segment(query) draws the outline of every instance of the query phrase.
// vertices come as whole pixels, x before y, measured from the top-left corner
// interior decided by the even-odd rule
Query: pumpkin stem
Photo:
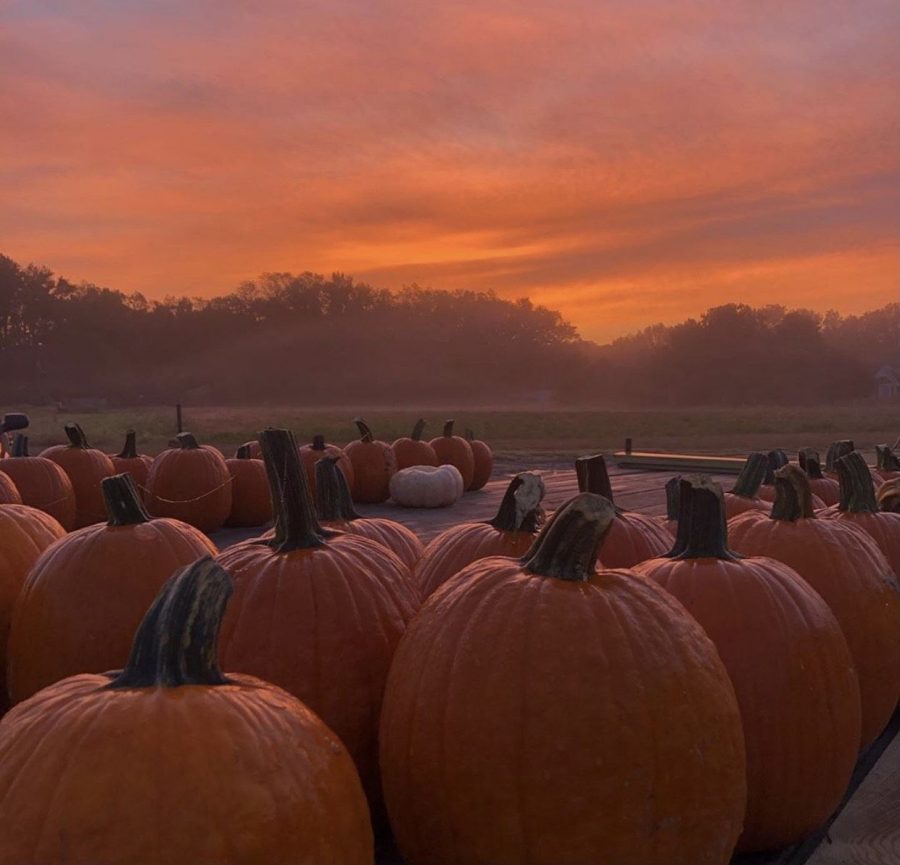
[[[235,453],[235,458],[243,460],[250,459],[252,458],[251,444],[245,443],[238,447]]]
[[[324,522],[337,521],[353,521],[362,517],[355,511],[349,487],[343,474],[338,467],[339,456],[325,456],[317,461],[315,465],[316,490],[315,494],[316,512],[319,520]]]
[[[443,434],[444,437],[453,437],[453,429],[455,421],[454,419],[449,419],[444,423]]]
[[[876,445],[877,465],[878,469],[891,472],[900,471],[900,461],[891,448],[886,444],[882,445]]]
[[[317,520],[305,470],[301,467],[299,455],[294,437],[290,431],[282,429],[267,429],[258,434],[273,502],[275,532],[273,538],[259,541],[279,552],[286,552],[323,546],[329,533],[322,529]]]
[[[505,492],[496,516],[487,523],[498,530],[507,532],[516,531],[534,533],[540,525],[544,515],[543,509],[540,504],[546,490],[541,477],[531,472],[522,472],[513,477]]]
[[[136,432],[133,430],[127,430],[125,443],[121,452],[116,456],[120,458],[136,458],[138,455],[136,448]]]
[[[219,669],[216,654],[217,639],[225,606],[232,592],[232,584],[227,572],[209,556],[204,556],[176,573],[166,582],[145,615],[136,633],[128,660],[123,670],[109,675],[113,680],[105,687],[112,690],[157,687],[176,687],[184,685],[220,685],[230,683]]]
[[[767,468],[765,476],[764,484],[770,486],[774,484],[774,474],[776,470],[789,463],[789,459],[784,451],[780,449],[775,449],[768,452],[767,457]]]
[[[475,440],[474,432],[471,428],[466,428],[464,432],[464,438],[470,443]]]
[[[198,449],[201,447],[193,434],[189,432],[181,432],[176,435],[175,439],[181,449]]]
[[[680,492],[680,483],[682,479],[681,475],[676,475],[669,480],[665,485],[667,519],[671,521],[678,520],[680,515],[680,503],[681,499]]]
[[[63,427],[69,441],[69,447],[83,449],[88,449],[90,448],[84,432],[78,423],[68,423]]]
[[[791,522],[801,519],[815,518],[812,500],[812,493],[808,476],[801,468],[795,465],[788,464],[775,471],[775,497],[771,513],[771,519]]]
[[[12,453],[12,457],[28,457],[28,437],[25,435],[20,433],[15,435]]]
[[[564,580],[585,582],[589,581],[594,573],[600,548],[616,517],[616,510],[610,501],[600,496],[588,492],[581,493],[562,506],[544,527],[529,550],[520,561],[523,570],[542,576]]]
[[[604,456],[600,454],[575,458],[575,466],[579,492],[589,492],[603,497],[614,503],[613,493]]]
[[[325,440],[323,435],[318,435],[314,435],[312,442],[312,450],[322,451],[326,450],[326,445]]]
[[[675,560],[714,558],[725,560],[736,560],[742,557],[727,548],[727,527],[723,493],[720,485],[703,475],[694,475],[682,480],[681,486],[682,510],[679,523],[679,536],[681,532],[681,522],[687,522],[684,547],[678,548],[678,542],[669,557]]]
[[[413,441],[420,441],[427,422],[422,418],[418,419],[413,428],[410,437]]]
[[[810,479],[820,479],[824,478],[822,471],[818,452],[811,448],[803,448],[799,451],[798,458],[799,464]]]
[[[835,464],[838,474],[840,486],[840,495],[839,510],[843,512],[856,513],[873,513],[878,511],[876,495],[872,477],[864,458],[859,452],[854,450],[837,460]]]
[[[828,474],[834,474],[838,471],[836,465],[838,460],[855,450],[855,446],[853,440],[839,440],[832,443],[827,450],[826,455],[825,472]]]
[[[357,425],[361,437],[361,441],[369,443],[373,441],[374,437],[370,429],[366,423],[362,418],[358,417],[352,421]]]
[[[104,478],[101,482],[102,492],[108,517],[107,526],[124,526],[135,525],[148,522],[152,519],[142,504],[138,491],[130,474],[124,473]]]
[[[769,461],[767,455],[761,452],[752,452],[748,456],[734,485],[730,492],[739,497],[753,499],[757,497],[759,489],[765,478]]]
[[[675,476],[666,485],[667,509],[669,519],[673,518],[672,500],[675,499],[675,518],[677,518],[677,525],[676,536],[672,548],[661,557],[676,558],[682,554],[688,546],[690,523],[690,495],[685,493],[685,478],[681,476]]]

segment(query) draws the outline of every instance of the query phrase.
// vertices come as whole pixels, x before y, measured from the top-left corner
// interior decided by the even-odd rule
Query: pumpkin
[[[230,589],[227,575],[207,557],[174,574],[144,617],[123,671],[76,675],[43,690],[15,708],[0,723],[0,783],[5,794],[0,803],[1,863],[96,863],[138,865],[213,863],[220,865],[372,864],[373,842],[366,804],[352,761],[335,735],[308,709],[280,689],[244,674],[222,674],[216,660],[216,635]],[[119,561],[123,579],[129,577],[129,560]]]
[[[451,419],[445,422],[442,436],[432,439],[430,444],[436,454],[439,465],[449,464],[455,466],[462,476],[464,490],[469,488],[474,479],[475,465],[472,448],[465,438],[453,434],[453,428],[455,421]]]
[[[853,451],[836,461],[836,467],[840,477],[841,499],[837,509],[829,509],[822,513],[822,517],[850,522],[867,532],[875,541],[890,564],[895,576],[900,577],[900,514],[879,510],[872,478],[865,460],[858,451]]]
[[[832,478],[825,477],[821,469],[818,452],[811,448],[804,448],[799,453],[799,466],[808,476],[811,493],[816,496],[827,506],[836,505],[840,499],[840,484]]]
[[[136,432],[128,429],[123,449],[117,454],[109,454],[117,474],[126,473],[130,474],[139,490],[142,491],[146,490],[148,477],[153,458],[148,455],[138,453],[136,446]]]
[[[760,487],[768,471],[768,456],[761,452],[752,452],[748,456],[734,485],[730,491],[724,493],[724,500],[728,519],[747,510],[755,509],[767,512],[770,504],[759,496]],[[674,520],[677,524],[677,512]]]
[[[389,488],[392,501],[404,507],[423,508],[432,508],[447,507],[455,503],[464,493],[464,481],[458,469],[450,463],[438,466],[413,466],[399,471],[391,477]]]
[[[375,440],[371,431],[362,418],[353,419],[360,432],[360,439],[347,444],[344,450],[352,466],[353,476],[351,486],[354,501],[364,503],[379,503],[387,500],[390,496],[389,485],[390,478],[397,470],[395,457],[391,446],[381,440]]]
[[[883,483],[878,490],[877,495],[877,503],[880,510],[888,512],[895,512],[900,513],[900,477]]]
[[[28,455],[27,436],[20,434],[16,437],[11,457],[2,461],[2,471],[13,479],[24,504],[41,510],[52,516],[68,531],[74,527],[76,513],[76,502],[74,490],[67,474],[56,462],[42,457],[32,457]]]
[[[493,454],[491,448],[483,441],[474,438],[474,432],[470,429],[465,429],[465,439],[469,444],[473,454],[474,464],[473,480],[466,490],[471,491],[483,488],[490,479],[493,468]]]
[[[616,518],[604,542],[602,557],[603,565],[609,568],[629,568],[643,560],[664,554],[672,546],[672,538],[669,532],[652,517],[616,508]],[[578,457],[575,462],[579,490],[600,495],[613,502],[613,493],[604,457],[600,454],[588,457]]]
[[[172,572],[204,555],[215,554],[216,548],[205,536],[187,524],[168,518],[151,519],[144,509],[134,483],[127,473],[106,478],[101,485],[108,514],[108,522],[79,529],[46,551],[33,565],[14,609],[8,649],[8,676],[11,701],[19,702],[51,683],[81,672],[100,672],[121,667],[126,661],[134,633],[150,603]]]
[[[881,478],[886,481],[895,479],[900,477],[900,460],[889,446],[885,445],[876,445],[877,465],[877,471]]]
[[[834,442],[830,445],[826,454],[825,476],[840,481],[840,476],[837,464],[840,459],[856,450],[853,440],[840,440]],[[868,467],[873,483],[878,484],[882,483],[884,479],[881,475],[878,470]]]
[[[423,419],[419,419],[414,426],[410,436],[396,439],[391,445],[396,461],[397,469],[402,470],[409,467],[422,465],[429,466],[438,466],[438,459],[436,453],[429,443],[420,439],[427,422]]]
[[[254,439],[243,443],[244,444],[239,445],[235,452],[235,458],[238,458],[237,454],[245,448],[249,449],[249,458],[254,459],[262,459],[262,451],[258,441]]]
[[[186,522],[205,532],[211,532],[222,526],[230,514],[232,505],[232,478],[221,452],[210,446],[200,445],[190,432],[181,432],[176,437],[178,447],[165,450],[154,459],[148,479],[147,507],[152,516],[169,517]]]
[[[230,574],[236,591],[224,622],[219,646],[225,668],[242,670],[278,685],[301,699],[340,737],[353,757],[371,802],[376,806],[380,799],[377,760],[377,729],[384,683],[396,644],[419,603],[406,567],[395,555],[376,542],[354,534],[323,529],[318,522],[292,434],[285,430],[265,430],[260,435],[275,508],[275,537],[237,544],[220,553],[217,560]]]
[[[354,509],[350,491],[345,478],[339,469],[339,460],[329,455],[320,460],[316,466],[317,479],[315,497],[317,518],[327,528],[332,528],[369,538],[392,551],[411,571],[423,552],[423,545],[414,532],[399,522],[384,518],[363,518]]]
[[[432,539],[426,547],[416,568],[415,575],[421,598],[426,598],[458,572],[474,561],[491,556],[507,556],[519,558],[528,551],[543,520],[544,514],[541,504],[545,491],[543,481],[539,475],[527,471],[516,475],[508,485],[496,515],[492,520],[484,522],[466,522],[449,527]]]
[[[251,448],[242,445],[237,451],[235,458],[227,459],[225,462],[232,479],[232,499],[231,510],[225,524],[229,526],[243,527],[250,526],[261,526],[271,521],[273,513],[268,482],[264,464],[261,459],[250,458]]]
[[[14,481],[8,474],[0,470],[0,505],[11,504],[22,504],[23,501]]]
[[[404,861],[477,865],[520,862],[542,865],[595,862],[652,865],[721,865],[728,862],[741,825],[745,804],[744,756],[740,722],[732,686],[711,642],[681,606],[652,583],[625,570],[595,571],[598,545],[617,517],[613,505],[597,496],[582,493],[557,512],[524,558],[488,557],[468,565],[429,598],[400,642],[386,685],[380,735],[384,793],[395,837]]]
[[[349,458],[339,446],[326,443],[322,435],[315,435],[311,443],[300,447],[299,452],[302,464],[305,468],[311,491],[315,496],[316,486],[316,476],[315,467],[317,462],[326,456],[335,457],[337,461],[337,465],[351,490],[353,489],[354,474],[352,464]],[[258,456],[262,458],[261,449]]]
[[[69,441],[68,445],[50,446],[39,455],[56,463],[67,473],[72,485],[76,502],[76,513],[73,527],[78,528],[103,521],[105,511],[100,483],[104,478],[115,474],[115,466],[106,454],[90,447],[83,431],[77,423],[67,423],[64,428]]]
[[[721,487],[697,475],[681,484],[682,525],[671,555],[641,563],[634,570],[656,582],[681,602],[710,636],[731,677],[741,710],[746,748],[748,788],[747,811],[737,849],[743,852],[775,849],[797,842],[832,815],[846,789],[859,752],[861,731],[859,686],[848,644],[833,613],[816,591],[788,566],[768,557],[740,557],[728,549]]]
[[[821,595],[835,615],[847,640],[859,679],[862,709],[862,747],[869,745],[885,728],[900,697],[900,652],[897,645],[900,632],[900,590],[889,564],[871,537],[845,522],[816,518],[812,505],[809,479],[799,467],[788,465],[775,472],[776,497],[770,517],[758,512],[748,512],[730,521],[728,528],[732,550],[746,556],[767,556],[788,565]]]
[[[42,552],[54,542],[66,534],[65,529],[52,517],[44,512],[25,505],[0,505],[0,714],[8,707],[6,679],[8,637],[14,604],[23,586],[26,576]]]

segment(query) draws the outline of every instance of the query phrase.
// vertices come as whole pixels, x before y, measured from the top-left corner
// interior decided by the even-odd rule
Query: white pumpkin
[[[407,507],[430,508],[450,506],[461,497],[464,489],[463,477],[455,466],[446,464],[439,466],[412,466],[396,472],[390,479],[389,488],[391,497],[397,504]]]

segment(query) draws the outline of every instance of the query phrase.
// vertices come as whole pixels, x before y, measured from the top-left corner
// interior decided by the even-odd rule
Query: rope
[[[194,498],[174,500],[165,498],[151,492],[149,488],[139,484],[135,484],[139,490],[147,495],[150,500],[176,505],[187,504],[198,502],[218,492],[226,487],[232,485],[232,479],[230,476],[227,481],[216,487]]]

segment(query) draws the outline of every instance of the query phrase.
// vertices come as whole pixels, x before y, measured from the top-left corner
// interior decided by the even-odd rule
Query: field
[[[501,462],[518,463],[527,458],[534,465],[551,465],[581,453],[620,450],[626,437],[633,438],[634,448],[743,455],[749,451],[781,447],[791,453],[806,445],[823,451],[833,439],[850,438],[870,456],[876,443],[893,443],[900,432],[900,412],[895,404],[873,403],[811,407],[690,408],[674,410],[479,410],[374,408],[370,410],[276,406],[220,407],[184,407],[182,424],[203,442],[215,444],[230,456],[236,445],[255,436],[256,431],[266,426],[291,428],[301,442],[320,432],[330,441],[343,445],[355,437],[354,414],[363,414],[376,436],[389,442],[408,433],[419,415],[428,419],[425,438],[440,434],[444,419],[454,417],[459,434],[468,426],[493,447]],[[127,428],[136,429],[140,451],[153,454],[163,450],[176,431],[175,407],[164,406],[126,408],[86,414],[66,413],[51,407],[19,407],[30,415],[29,437],[32,454],[50,444],[64,442],[63,424],[72,420],[82,425],[92,445],[108,452],[119,451]]]

